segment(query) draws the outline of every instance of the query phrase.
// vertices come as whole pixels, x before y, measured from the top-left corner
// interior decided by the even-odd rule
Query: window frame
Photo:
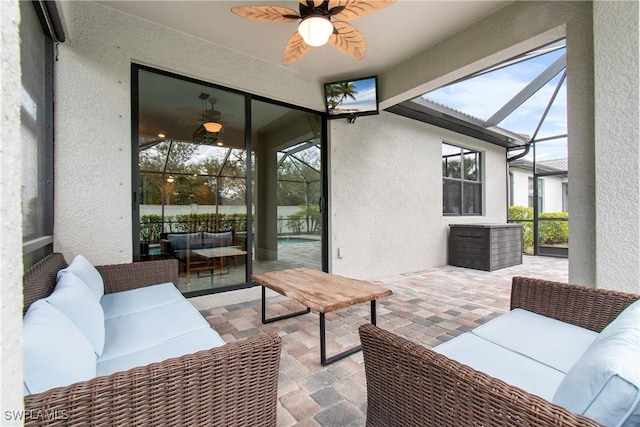
[[[442,171],[442,178],[443,182],[442,189],[443,194],[442,201],[442,210],[443,216],[483,216],[483,198],[484,190],[483,186],[484,162],[484,156],[482,151],[468,148],[458,144],[447,141],[442,141],[442,162],[443,166]],[[468,185],[475,185],[479,186],[478,208],[471,212],[465,212],[465,205],[464,201],[465,191],[465,182]],[[447,198],[447,184],[451,185],[451,183],[459,183],[458,196],[458,200],[459,212],[446,212],[447,203],[445,201]],[[448,161],[447,157],[459,156],[459,165],[460,163],[459,177],[454,177],[446,176],[449,168],[444,166]],[[470,155],[475,155],[475,173],[476,179],[470,179],[466,177],[465,165],[464,158]],[[450,154],[445,154],[444,145],[458,149],[460,153]]]
[[[41,86],[44,91],[44,104],[37,107],[43,109],[43,122],[37,122],[36,126],[43,128],[43,138],[42,145],[38,145],[38,149],[43,151],[37,155],[42,156],[42,162],[38,162],[36,173],[39,183],[42,187],[42,204],[39,212],[42,217],[42,232],[37,235],[22,241],[23,268],[26,269],[53,252],[54,232],[54,62],[56,58],[56,42],[65,40],[63,35],[54,27],[59,20],[56,9],[51,10],[50,6],[46,4],[44,10],[35,2],[23,2],[20,7],[34,7],[36,16],[42,28],[44,63],[44,81]],[[21,49],[30,49],[34,47],[21,45]],[[53,28],[49,28],[48,23],[52,22],[53,17]]]

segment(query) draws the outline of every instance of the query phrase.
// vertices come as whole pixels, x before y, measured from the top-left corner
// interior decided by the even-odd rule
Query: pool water
[[[304,243],[308,243],[313,242],[316,240],[297,237],[278,237],[278,243],[281,244],[289,244]]]

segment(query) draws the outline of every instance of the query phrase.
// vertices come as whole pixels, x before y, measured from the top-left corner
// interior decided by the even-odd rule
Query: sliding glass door
[[[246,94],[140,66],[132,66],[133,106],[134,258],[140,261],[171,258],[179,260],[179,287],[186,295],[196,295],[248,286],[251,272],[305,266],[323,269],[323,227],[324,219],[320,209],[323,192],[322,135],[323,119],[320,114],[256,99]]]
[[[252,129],[257,130],[252,133],[253,159],[252,181],[254,232],[253,271],[260,272],[305,267],[322,269],[322,250],[323,222],[321,212],[322,190],[322,154],[321,121],[319,115],[254,100],[252,104]]]

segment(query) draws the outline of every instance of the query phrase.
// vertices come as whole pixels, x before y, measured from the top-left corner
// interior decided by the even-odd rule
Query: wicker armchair
[[[405,427],[482,425],[487,426],[558,426],[598,426],[594,421],[572,413],[545,400],[389,332],[368,324],[360,327],[368,393],[367,426],[400,426]],[[511,308],[521,308],[599,332],[630,304],[640,299],[637,295],[514,276],[512,285]]]
[[[73,426],[154,425],[209,426],[276,426],[278,372],[282,340],[275,334],[259,334],[245,340],[117,373],[36,394],[25,396],[24,404],[28,415],[24,424],[28,426],[47,426],[58,425]],[[102,266],[97,267],[104,279],[106,293],[177,280],[178,260],[163,260],[139,263]],[[28,270],[23,277],[25,311],[32,302],[47,295],[54,289],[56,272],[67,265],[61,254],[52,254]]]

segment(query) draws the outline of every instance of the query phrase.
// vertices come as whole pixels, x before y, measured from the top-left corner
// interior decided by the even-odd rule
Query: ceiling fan
[[[293,63],[310,51],[311,47],[323,45],[327,42],[342,52],[358,60],[364,57],[366,49],[366,45],[363,35],[352,25],[346,22],[376,11],[392,4],[396,0],[375,0],[371,1],[359,0],[300,0],[299,12],[286,7],[276,6],[241,6],[231,8],[232,12],[242,17],[258,21],[275,22],[292,22],[300,20],[297,31],[290,38],[285,48],[282,62],[286,65]]]

